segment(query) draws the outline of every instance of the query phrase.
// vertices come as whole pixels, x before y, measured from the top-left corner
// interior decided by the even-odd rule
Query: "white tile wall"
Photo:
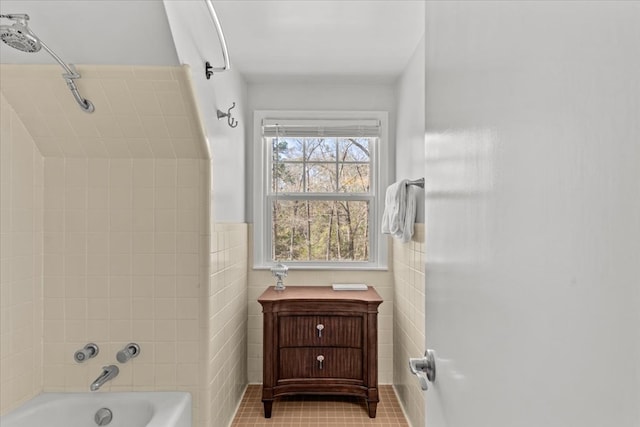
[[[204,386],[208,392],[203,394],[206,398],[202,406],[206,408],[204,426],[225,426],[230,424],[247,383],[246,349],[247,345],[247,224],[214,224],[212,228],[210,257],[211,263],[209,286],[208,311],[208,347],[207,374]]]
[[[4,95],[29,130],[42,155],[46,157],[139,158],[205,158],[206,150],[202,140],[202,126],[197,114],[187,69],[183,67],[81,65],[76,67],[82,77],[76,81],[81,94],[95,105],[95,113],[88,114],[80,110],[61,77],[59,67],[55,65],[0,64],[0,84]]]
[[[43,159],[30,135],[13,109],[0,93],[0,172],[1,176],[0,201],[0,413],[4,413],[39,393],[42,388],[42,243]]]
[[[394,371],[393,376],[393,381],[396,391],[408,418],[412,426],[425,426],[425,408],[424,395],[415,376],[411,374],[408,368],[408,358],[413,357],[419,357],[424,353],[425,339],[425,263],[424,224],[415,224],[415,229],[412,241],[404,244],[395,238],[393,244],[395,293],[393,331],[394,335],[393,348]]]
[[[193,394],[195,426],[221,426],[231,419],[246,383],[247,253],[246,224],[209,224],[211,170],[186,70],[179,67],[78,67],[84,77],[77,82],[83,94],[97,105],[93,116],[80,111],[61,82],[58,69],[47,66],[13,66],[2,64],[0,68],[2,99],[2,408],[2,414],[40,391],[86,391],[104,364],[114,363],[117,350],[132,340],[143,348],[139,357],[121,367],[120,375],[104,386],[105,390],[186,390]],[[100,355],[81,365],[72,362],[72,354],[91,340],[101,345]]]
[[[171,160],[47,159],[45,163],[46,190],[68,195],[71,177],[77,177],[93,169],[107,171],[107,179],[81,181],[79,193],[92,194],[91,181],[107,186],[104,210],[91,212],[86,202],[84,209],[62,209],[58,215],[50,204],[45,204],[45,217],[57,217],[45,225],[46,245],[44,286],[45,362],[44,391],[83,391],[99,372],[100,366],[114,362],[116,352],[129,341],[140,343],[142,350],[140,356],[130,363],[121,366],[120,376],[105,385],[104,390],[188,390],[194,395],[194,419],[209,426],[231,419],[246,384],[247,252],[246,224],[212,224],[210,237],[206,231],[205,187],[207,161],[187,159]],[[73,362],[71,354],[90,340],[98,343],[103,347],[97,357],[82,365]],[[65,195],[63,206],[69,206]]]
[[[114,363],[116,352],[128,342],[137,342],[141,347],[141,356],[121,367],[120,376],[104,386],[104,390],[188,390],[198,397],[199,389],[200,350],[204,349],[200,337],[200,320],[207,312],[201,310],[199,299],[206,296],[206,271],[207,255],[200,242],[207,240],[207,225],[199,211],[207,209],[207,198],[208,161],[195,159],[105,159],[45,158],[44,169],[44,267],[44,391],[85,391],[104,365]],[[81,365],[72,361],[73,352],[89,341],[98,343],[102,349],[97,357]],[[185,203],[178,203],[179,199],[190,199]]]

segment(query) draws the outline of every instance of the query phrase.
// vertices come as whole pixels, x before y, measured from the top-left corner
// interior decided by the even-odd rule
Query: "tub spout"
[[[100,389],[105,383],[111,380],[116,377],[119,373],[119,369],[116,365],[103,366],[103,371],[100,375],[90,386],[90,391],[96,391]]]

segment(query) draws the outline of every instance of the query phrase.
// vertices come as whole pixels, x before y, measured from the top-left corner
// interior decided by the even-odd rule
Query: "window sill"
[[[365,263],[359,264],[337,265],[317,264],[297,264],[283,262],[282,264],[286,265],[291,272],[291,270],[312,271],[314,270],[319,271],[389,271],[389,267],[386,265],[383,266],[379,265]],[[270,270],[274,265],[253,265],[253,270]]]

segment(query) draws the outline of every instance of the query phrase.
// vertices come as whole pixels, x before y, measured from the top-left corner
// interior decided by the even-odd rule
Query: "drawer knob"
[[[324,357],[323,355],[318,355],[316,358],[318,362],[318,366],[321,371],[323,369],[323,365]]]
[[[316,327],[318,335],[318,338],[321,338],[322,336],[322,332],[324,328],[324,325],[322,324],[318,324]]]

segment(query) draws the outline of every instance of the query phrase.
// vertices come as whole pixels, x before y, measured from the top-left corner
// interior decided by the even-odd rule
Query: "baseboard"
[[[404,416],[408,423],[409,427],[414,427],[408,415],[402,400],[399,397],[395,384],[391,384],[393,390]],[[423,426],[418,426],[421,427]]]
[[[248,387],[251,384],[247,383],[249,384],[246,384],[239,400],[234,411],[233,410],[233,415],[227,427],[231,427],[238,413],[238,411],[241,405]]]

